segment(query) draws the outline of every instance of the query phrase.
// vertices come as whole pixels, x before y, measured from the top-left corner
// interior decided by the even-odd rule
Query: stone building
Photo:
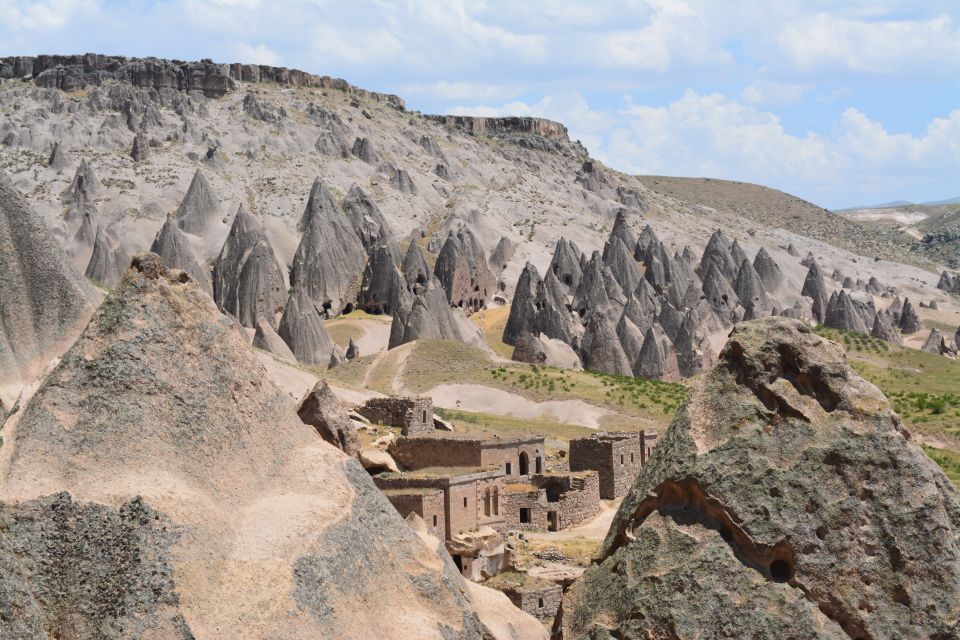
[[[404,488],[386,489],[382,491],[391,503],[405,520],[410,513],[415,513],[421,517],[426,524],[430,533],[442,541],[446,539],[446,516],[444,492],[439,488],[419,487],[402,487]]]
[[[501,469],[508,482],[544,472],[544,456],[545,450],[544,437],[540,435],[508,435],[489,432],[474,433],[432,433],[413,437],[399,438],[389,445],[389,452],[401,467],[414,470],[437,466],[454,467],[496,467]]]
[[[569,449],[569,467],[571,471],[595,470],[599,477],[599,494],[602,499],[611,499],[626,495],[642,466],[650,456],[655,443],[656,434],[641,432],[602,432],[588,437],[570,440]]]
[[[393,501],[390,494],[398,494],[401,490],[432,489],[441,491],[443,499],[443,539],[450,540],[454,535],[486,526],[502,531],[504,524],[504,518],[500,505],[502,481],[504,477],[503,469],[474,466],[470,467],[453,466],[449,467],[428,467],[404,473],[385,473],[373,477],[374,483]],[[409,498],[402,502],[406,507],[416,503],[416,499]],[[433,521],[429,519],[421,515],[430,527]]]
[[[486,582],[486,585],[502,591],[511,601],[518,608],[542,621],[550,621],[555,617],[562,601],[563,589],[559,584],[521,574],[517,574],[508,572]]]
[[[502,491],[503,512],[507,529],[535,531],[559,531],[582,522],[596,515],[600,510],[599,476],[593,471],[557,474],[538,474],[530,477],[529,482],[504,484]]]
[[[432,399],[428,397],[416,396],[418,397],[396,397],[372,398],[358,408],[357,412],[375,424],[401,428],[404,436],[433,433],[434,429]]]

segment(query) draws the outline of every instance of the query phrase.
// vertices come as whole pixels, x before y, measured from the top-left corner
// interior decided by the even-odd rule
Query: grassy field
[[[938,446],[924,446],[929,456],[941,465],[954,482],[960,481],[960,361],[890,344],[861,334],[818,327],[815,332],[841,344],[845,347],[851,365],[858,373],[881,389],[889,399],[904,422],[926,445],[936,441]]]

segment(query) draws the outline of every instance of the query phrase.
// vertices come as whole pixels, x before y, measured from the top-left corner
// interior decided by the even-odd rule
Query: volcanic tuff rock
[[[876,312],[870,334],[872,337],[898,344],[903,344],[903,339],[892,323],[889,315],[884,312]]]
[[[823,275],[818,263],[811,257],[808,267],[808,272],[805,278],[801,291],[801,295],[809,297],[813,300],[812,311],[813,316],[816,321],[822,323],[825,319],[828,297]]]
[[[369,258],[364,269],[361,290],[357,300],[358,306],[369,313],[378,314],[384,313],[389,314],[399,307],[405,297],[407,284],[399,268],[401,261],[399,249],[393,241],[384,241],[371,248]]]
[[[98,226],[91,256],[84,275],[93,282],[109,287],[114,286],[121,278],[129,265],[130,259],[121,245],[115,241],[104,228]]]
[[[4,534],[0,542],[0,608],[17,613],[0,617],[0,637],[64,637],[86,640],[128,637],[183,638],[233,637],[348,638],[390,637],[479,640],[489,635],[464,594],[467,588],[447,555],[425,545],[376,489],[363,469],[304,425],[233,326],[183,272],[168,270],[158,257],[144,253],[97,312],[85,331],[4,433],[0,518]]]
[[[365,249],[369,250],[376,244],[393,236],[390,227],[385,218],[371,197],[358,185],[353,185],[344,199],[343,204],[343,209],[355,232],[360,239]]]
[[[903,334],[910,334],[915,333],[920,330],[921,325],[919,317],[913,307],[908,298],[905,297],[902,308],[899,313],[899,317],[898,326]]]
[[[200,267],[194,255],[187,238],[180,229],[174,216],[170,215],[152,243],[150,251],[160,256],[169,267],[185,271],[206,291],[210,292],[210,279],[207,271]]]
[[[581,348],[581,358],[586,369],[615,375],[628,376],[632,375],[632,364],[628,359],[621,345],[615,326],[606,314],[599,312],[594,312],[588,320]]]
[[[241,204],[239,208],[213,268],[213,291],[214,299],[220,309],[236,318],[245,327],[256,327],[261,319],[274,327],[278,324],[274,316],[285,306],[286,290],[282,269],[264,232],[260,221]]]
[[[290,285],[301,290],[308,297],[333,315],[341,313],[347,304],[356,299],[365,258],[364,248],[350,221],[319,181],[316,180],[301,221],[304,232],[294,257],[290,275]]]
[[[262,320],[257,323],[252,346],[261,349],[279,357],[285,358],[291,361],[296,361],[296,357],[271,324],[264,320]]]
[[[65,349],[92,313],[99,296],[73,265],[41,220],[4,174],[0,174],[0,328],[0,383],[23,380],[39,372],[47,360]]]
[[[210,221],[214,220],[219,214],[220,206],[219,201],[207,179],[201,170],[197,169],[192,179],[188,189],[175,214],[178,223],[181,229],[188,233],[199,235],[203,233]]]
[[[938,355],[956,355],[956,350],[952,345],[948,343],[946,337],[942,335],[939,329],[933,328],[921,348],[922,351]]]
[[[801,323],[775,317],[735,326],[717,367],[700,380],[618,511],[596,562],[567,592],[554,632],[565,639],[677,637],[890,638],[953,638],[960,632],[956,614],[960,604],[960,495],[942,471],[912,441],[881,392],[858,376],[847,364],[842,348],[821,338]]]
[[[48,166],[55,169],[60,170],[67,168],[72,162],[71,154],[65,149],[59,141],[54,143],[48,158]]]
[[[441,283],[451,305],[471,311],[476,311],[485,306],[496,290],[496,279],[490,270],[484,249],[468,226],[464,226],[455,235],[451,233],[442,247],[435,264],[434,273]]]
[[[299,403],[297,413],[301,420],[306,424],[312,426],[325,441],[341,450],[348,455],[354,455],[361,449],[356,431],[349,417],[326,382],[321,379],[313,388]]]
[[[854,331],[862,333],[870,333],[869,329],[857,308],[855,302],[845,291],[841,290],[839,293],[835,292],[831,294],[826,310],[825,317],[823,321],[824,326],[832,328]]]
[[[308,296],[301,289],[295,289],[288,298],[281,318],[278,334],[286,343],[300,364],[325,368],[336,364],[335,346],[327,331],[323,322],[322,313]]]
[[[753,266],[762,281],[766,291],[772,293],[776,291],[783,281],[784,277],[779,265],[774,261],[762,246],[758,251],[753,262]]]

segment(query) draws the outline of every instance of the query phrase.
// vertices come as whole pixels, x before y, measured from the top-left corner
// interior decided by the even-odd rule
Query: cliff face
[[[123,81],[140,88],[167,89],[182,91],[200,91],[207,97],[219,97],[236,90],[238,81],[253,83],[270,83],[297,87],[304,86],[335,89],[354,92],[387,103],[400,110],[404,110],[404,101],[397,96],[370,92],[354,87],[342,79],[314,75],[299,70],[273,66],[235,63],[215,63],[209,59],[193,62],[152,58],[132,58],[88,53],[80,55],[53,55],[0,57],[0,78],[18,78],[31,81],[38,86],[73,91],[81,89],[88,85],[100,85],[109,80]]]
[[[623,502],[604,543],[599,560],[567,592],[555,634],[565,639],[715,638],[724,637],[805,638],[957,638],[960,601],[960,493],[908,435],[882,393],[849,368],[842,350],[797,321],[773,318],[736,325],[716,367],[701,380]]]

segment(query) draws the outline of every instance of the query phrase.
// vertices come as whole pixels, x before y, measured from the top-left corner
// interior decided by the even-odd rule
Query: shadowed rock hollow
[[[169,270],[157,255],[141,254],[75,343],[22,410],[5,423],[0,451],[0,638],[294,638],[311,639],[388,637],[479,640],[490,636],[470,603],[468,589],[447,554],[427,547],[378,491],[358,463],[329,445],[297,417],[288,399],[271,383],[261,363],[232,323],[183,271]]]
[[[598,560],[566,594],[554,636],[593,639],[762,637],[767,638],[955,638],[960,631],[960,495],[943,473],[910,438],[881,392],[850,369],[841,348],[795,321],[773,317],[735,327],[717,365],[697,385],[623,503],[606,538]]]

